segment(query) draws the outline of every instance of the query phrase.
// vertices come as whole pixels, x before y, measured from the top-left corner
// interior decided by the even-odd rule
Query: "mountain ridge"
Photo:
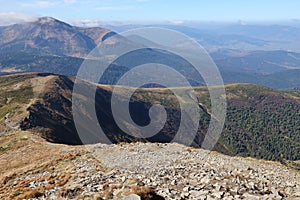
[[[287,160],[300,160],[299,156],[296,152],[300,150],[298,129],[300,102],[298,94],[291,92],[277,91],[270,88],[248,84],[228,84],[226,88],[228,107],[224,130],[214,150],[231,155],[238,155],[282,161]],[[33,74],[13,75],[0,78],[1,96],[0,121],[5,122],[0,128],[2,134],[15,131],[12,127],[23,130],[32,130],[50,142],[72,144],[83,144],[77,132],[72,118],[72,93],[74,78],[44,73]],[[143,140],[132,137],[121,131],[115,122],[112,114],[110,102],[111,92],[114,86],[106,85],[97,85],[95,110],[98,115],[95,123],[99,122],[106,135],[113,143],[141,141],[160,142],[170,142],[176,133],[180,122],[180,111],[178,102],[173,94],[167,89],[140,89],[131,97],[130,107],[132,118],[137,124],[149,124],[149,118],[148,114],[150,106],[160,101],[165,108],[169,116],[164,127],[156,136]],[[206,133],[211,115],[209,114],[210,104],[209,95],[206,87],[194,87],[195,94],[205,109],[201,111],[198,133],[191,146],[200,147]],[[82,124],[82,129],[86,130],[86,134],[94,134],[86,124]],[[89,83],[84,83],[82,87],[89,89]],[[161,101],[168,94],[168,101]]]

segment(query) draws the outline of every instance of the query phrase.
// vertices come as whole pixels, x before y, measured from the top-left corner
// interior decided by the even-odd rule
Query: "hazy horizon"
[[[125,21],[127,20],[121,21],[114,21],[92,20],[85,19],[79,20],[67,20],[46,15],[42,16],[42,15],[31,16],[23,13],[17,13],[12,12],[8,13],[0,13],[0,26],[9,26],[15,24],[19,24],[37,21],[40,18],[46,17],[50,17],[69,24],[76,26],[89,27],[110,26],[114,26],[147,25],[171,25],[178,26],[201,27],[215,27],[237,25],[242,25],[240,26],[249,25],[253,25],[270,26],[274,25],[291,26],[300,26],[300,20],[294,19],[286,20],[262,21],[264,20],[258,21],[246,21],[242,20],[222,21],[216,21],[194,20],[180,20],[170,21],[166,20],[148,21]]]
[[[269,0],[261,2],[257,0],[249,2],[243,2],[235,0],[223,1],[217,0],[209,1],[195,0],[191,1],[149,0],[105,0],[101,1],[91,0],[86,1],[78,0],[56,0],[52,1],[42,0],[28,0],[22,1],[16,0],[8,1],[0,0],[1,5],[0,12],[0,25],[4,26],[10,24],[33,21],[39,17],[48,16],[73,24],[99,24],[99,23],[115,25],[134,24],[172,24],[176,25],[185,24],[226,24],[230,23],[251,24],[300,24],[300,13],[297,11],[300,6],[300,2],[296,1],[285,1],[279,0],[274,2]]]

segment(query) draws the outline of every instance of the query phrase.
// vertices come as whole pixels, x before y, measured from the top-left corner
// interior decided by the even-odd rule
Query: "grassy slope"
[[[244,84],[231,84],[226,86],[228,104],[228,108],[225,126],[219,142],[226,149],[233,154],[280,161],[289,160],[300,160],[300,127],[299,123],[300,119],[300,102],[298,92],[286,92],[273,90],[268,88],[254,85]],[[46,128],[51,128],[55,131],[55,127],[67,128],[64,130],[75,130],[72,127],[70,112],[70,85],[72,81],[66,78],[56,78],[51,83],[46,84],[49,88],[43,98],[45,102],[40,104],[35,108],[37,113],[41,115],[48,114],[45,116],[41,116],[39,126],[43,126]],[[15,109],[27,105],[33,94],[27,79],[33,78],[33,74],[24,76],[1,77],[0,80],[2,104],[0,108],[1,114],[0,120],[4,121],[3,116]],[[168,108],[171,113],[171,118],[167,127],[165,127],[163,135],[167,139],[173,135],[169,132],[176,132],[176,118],[178,106],[176,99],[168,89],[142,89],[137,92],[133,98],[138,103],[136,107],[146,112],[148,104],[160,102]],[[210,105],[208,92],[206,88],[202,87],[196,87],[195,90],[199,100],[203,104],[209,109]],[[108,134],[112,136],[115,142],[122,141],[135,141],[121,134],[117,128],[108,126],[107,128]],[[199,134],[205,134],[209,120],[209,115],[203,115]],[[99,107],[99,112],[103,113],[106,117],[110,118],[110,112],[106,106],[107,104],[106,100]],[[107,97],[111,90],[109,86],[98,86],[102,89],[99,92],[101,98]],[[133,111],[133,118],[136,119],[140,112]],[[64,87],[56,90],[54,85],[60,85]],[[109,119],[101,124],[111,124]],[[67,124],[58,126],[60,122],[65,122],[66,120]],[[55,136],[60,137],[65,133],[61,132]],[[46,108],[44,114],[41,112],[41,108]],[[65,113],[60,113],[61,107],[62,106]],[[7,98],[11,98],[10,102],[7,105]],[[47,118],[51,126],[47,127]],[[56,120],[57,124],[53,126],[53,120]],[[52,110],[56,108],[55,112],[48,112]],[[162,138],[154,138],[155,141]],[[52,113],[58,114],[53,117]],[[63,117],[64,120],[57,121]],[[18,90],[14,90],[18,85]],[[58,102],[58,96],[61,103]],[[51,141],[59,141],[55,139]],[[197,142],[201,142],[200,138]]]

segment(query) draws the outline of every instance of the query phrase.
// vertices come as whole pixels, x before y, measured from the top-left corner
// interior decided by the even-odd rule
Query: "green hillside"
[[[300,160],[300,96],[298,91],[278,91],[265,87],[241,83],[226,85],[228,107],[225,125],[221,136],[214,150],[231,155],[238,155],[285,162],[285,160]],[[1,95],[0,120],[4,122],[5,115],[9,114],[11,122],[16,115],[22,130],[31,130],[49,141],[56,143],[75,144],[82,144],[75,127],[72,114],[72,92],[74,78],[47,74],[31,74],[31,75],[0,77]],[[96,107],[99,123],[110,140],[115,143],[122,142],[144,141],[157,142],[171,142],[178,130],[181,115],[178,101],[171,91],[163,88],[155,89],[140,89],[134,94],[130,103],[130,114],[135,122],[141,125],[149,124],[149,108],[154,104],[160,103],[165,106],[168,116],[166,124],[158,134],[146,140],[135,138],[123,132],[117,125],[112,114],[110,100],[113,86],[99,85],[96,94]],[[200,147],[207,130],[210,119],[210,103],[207,88],[203,87],[195,87],[195,94],[202,106],[198,133],[194,140],[193,146]],[[82,124],[87,134],[93,135],[88,125]],[[3,122],[1,130],[4,134],[8,128]],[[34,92],[43,86],[38,95]],[[85,83],[84,87],[89,90],[89,84]],[[127,119],[121,119],[125,124]],[[184,87],[177,89],[184,91]]]

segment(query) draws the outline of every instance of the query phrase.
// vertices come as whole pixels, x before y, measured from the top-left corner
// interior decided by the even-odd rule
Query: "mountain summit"
[[[100,28],[95,28],[93,32],[93,38],[86,34],[84,29],[72,26],[66,23],[50,17],[41,17],[37,21],[23,24],[17,24],[10,26],[4,27],[0,33],[0,50],[2,54],[6,53],[17,52],[23,52],[37,54],[58,55],[62,56],[63,55],[67,56],[82,57],[88,54],[91,50],[97,46],[97,42],[102,41],[98,39],[101,38],[112,31],[106,29]]]
[[[38,18],[37,22],[43,24],[50,24],[53,23],[51,24],[56,23],[62,23],[67,24],[63,22],[51,17],[40,17],[42,18]]]

